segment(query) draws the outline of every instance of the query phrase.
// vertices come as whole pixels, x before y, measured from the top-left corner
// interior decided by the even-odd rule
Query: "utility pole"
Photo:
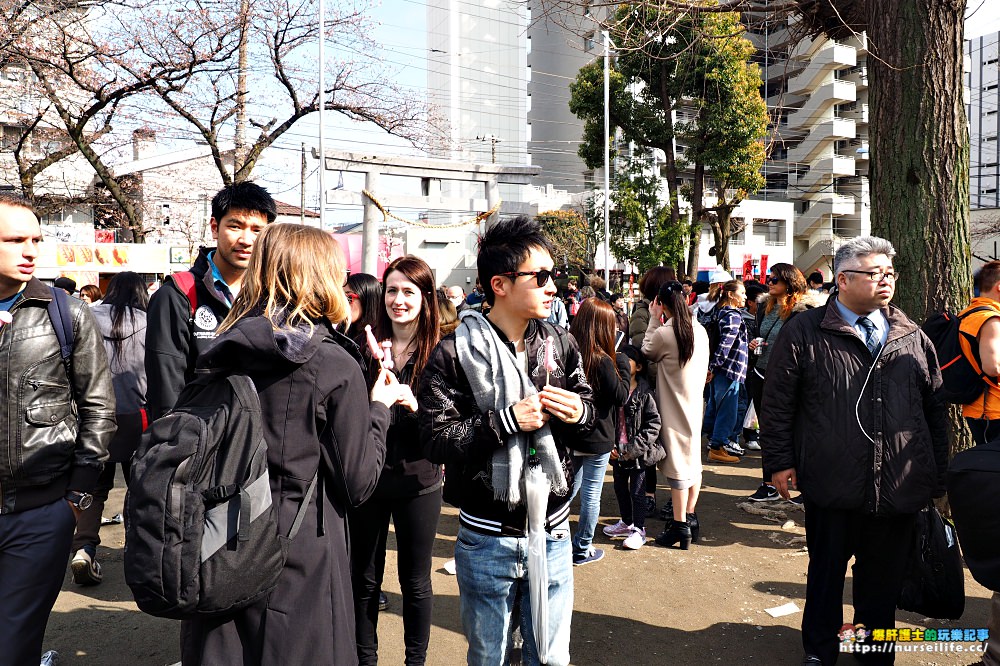
[[[236,130],[234,144],[234,176],[243,168],[246,157],[246,136],[247,114],[246,103],[247,89],[248,49],[249,15],[249,0],[241,0],[239,22],[240,38],[239,36],[236,106]]]
[[[497,143],[501,142],[501,139],[491,134],[490,135],[480,136],[477,135],[477,140],[484,141],[491,141],[491,163],[496,164],[496,147]]]
[[[300,184],[300,223],[305,225],[305,217],[306,195],[305,185],[307,168],[306,155],[306,146],[305,142],[301,142],[301,161]]]
[[[325,49],[325,0],[318,0],[319,26],[319,42],[318,49],[319,71],[318,80],[319,90],[318,98],[319,124],[318,133],[320,158],[318,171],[319,189],[319,229],[325,229],[325,172],[326,168],[325,149]]]
[[[604,220],[604,249],[605,277],[606,286],[610,284],[609,222],[610,210],[610,165],[609,160],[610,110],[610,86],[609,82],[610,68],[610,38],[608,30],[603,30],[604,44],[603,69],[604,83],[604,204],[603,208]]]

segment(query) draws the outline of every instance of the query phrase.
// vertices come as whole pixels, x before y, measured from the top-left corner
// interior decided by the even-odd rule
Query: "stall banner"
[[[129,270],[141,273],[164,273],[169,271],[168,246],[151,244],[107,243],[81,244],[51,243],[43,243],[39,246],[40,255],[37,261],[40,268],[55,268],[61,273],[67,275],[73,272],[80,273],[115,273]]]

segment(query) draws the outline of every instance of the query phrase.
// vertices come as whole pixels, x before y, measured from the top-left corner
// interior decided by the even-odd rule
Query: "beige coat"
[[[652,317],[640,348],[650,362],[656,362],[656,398],[662,422],[660,437],[667,456],[659,465],[659,470],[671,480],[691,482],[680,487],[686,487],[700,478],[702,467],[700,442],[704,407],[703,397],[709,362],[709,340],[706,330],[692,318],[695,342],[693,355],[684,366],[680,366],[677,341],[671,319],[662,326]]]

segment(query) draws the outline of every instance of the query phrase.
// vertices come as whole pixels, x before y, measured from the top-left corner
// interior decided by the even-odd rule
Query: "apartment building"
[[[966,69],[967,114],[969,119],[970,141],[970,203],[972,209],[1000,209],[1000,160],[998,154],[998,114],[1000,103],[1000,33],[993,33],[965,41]]]
[[[795,264],[806,274],[818,269],[830,277],[833,255],[843,239],[870,233],[870,197],[868,179],[868,114],[867,37],[863,34],[841,41],[826,38],[802,39],[793,22],[772,23],[762,16],[746,15],[748,29],[747,37],[755,44],[764,82],[762,91],[772,118],[770,157],[765,166],[766,188],[754,197],[795,203],[793,252]]]

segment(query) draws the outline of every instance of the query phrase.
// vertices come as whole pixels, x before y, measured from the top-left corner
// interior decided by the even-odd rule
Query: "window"
[[[584,52],[591,52],[595,49],[596,45],[595,40],[596,33],[592,32],[589,34],[584,36],[583,38]]]
[[[739,217],[732,217],[730,220],[730,230],[729,245],[744,245],[746,241],[746,222],[745,218]]]
[[[785,237],[786,220],[782,219],[753,219],[754,234],[763,237],[765,245],[770,246],[783,246],[786,244]]]
[[[994,84],[986,86],[982,90],[987,91],[997,90],[1000,85],[1000,84]]]

